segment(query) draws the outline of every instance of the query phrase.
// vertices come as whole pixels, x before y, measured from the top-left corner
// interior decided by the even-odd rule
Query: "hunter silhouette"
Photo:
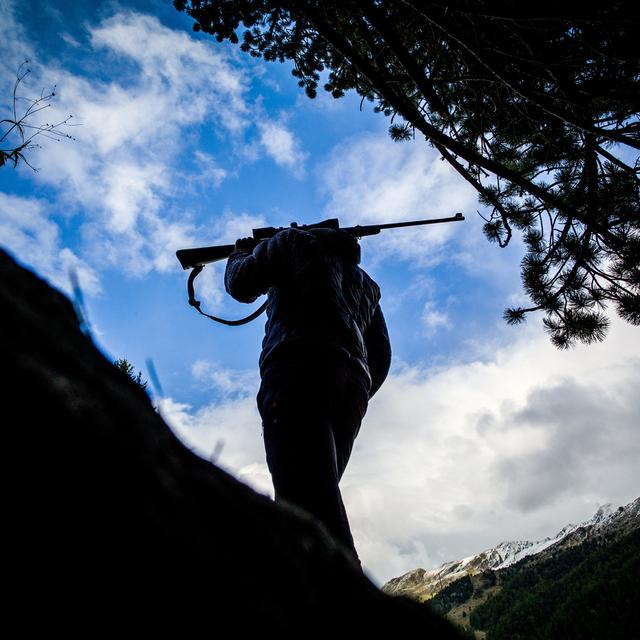
[[[260,361],[261,383],[257,398],[262,423],[267,462],[273,481],[276,502],[284,500],[302,507],[324,523],[331,533],[349,549],[359,564],[339,486],[369,401],[387,377],[392,352],[380,303],[380,288],[360,267],[360,246],[354,237],[342,231],[325,228],[306,230],[287,228],[261,243],[249,237],[238,240],[226,266],[225,285],[229,294],[240,302],[253,302],[259,295],[268,293],[267,319]]]

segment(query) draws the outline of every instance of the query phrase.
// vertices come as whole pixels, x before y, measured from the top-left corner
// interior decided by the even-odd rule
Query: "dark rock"
[[[378,638],[387,633],[420,633],[422,638],[458,638],[450,625],[412,602],[382,594],[351,562],[348,555],[311,517],[301,511],[276,505],[184,447],[153,408],[148,396],[99,352],[90,338],[82,333],[71,302],[0,251],[0,348],[3,366],[3,424],[5,471],[5,559],[2,576],[10,594],[4,598],[5,611],[20,622],[22,630],[83,630],[90,636],[108,627],[129,633],[135,630],[199,629],[224,637],[251,632],[275,632],[285,637],[318,636],[338,632]]]

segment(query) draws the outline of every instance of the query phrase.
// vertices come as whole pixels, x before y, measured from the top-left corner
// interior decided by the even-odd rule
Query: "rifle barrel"
[[[462,221],[465,219],[462,213],[457,213],[451,217],[430,219],[424,220],[392,223],[388,223],[377,225],[380,229],[385,229],[407,227],[447,222]]]
[[[376,235],[385,229],[408,227],[446,222],[461,221],[465,219],[462,213],[456,213],[454,217],[438,218],[423,220],[392,223],[386,223],[374,225],[359,225],[343,228],[342,230],[356,237],[361,238],[367,236]]]

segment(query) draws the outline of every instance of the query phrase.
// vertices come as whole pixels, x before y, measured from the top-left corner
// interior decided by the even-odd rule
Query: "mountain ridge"
[[[422,568],[415,569],[390,580],[382,586],[382,590],[390,595],[405,596],[418,601],[429,600],[449,585],[466,576],[473,576],[489,571],[495,572],[508,567],[529,556],[537,556],[541,559],[558,550],[581,544],[592,537],[604,531],[613,535],[623,535],[640,525],[640,496],[629,504],[616,508],[610,503],[600,506],[592,518],[579,524],[567,524],[555,536],[536,541],[503,541],[496,546],[460,560],[446,562],[436,569],[426,570]]]

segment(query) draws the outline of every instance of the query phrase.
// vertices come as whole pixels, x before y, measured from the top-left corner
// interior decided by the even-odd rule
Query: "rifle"
[[[175,254],[184,270],[192,269],[188,282],[189,304],[202,314],[211,319],[221,323],[233,326],[244,324],[259,316],[266,307],[266,302],[258,309],[248,317],[240,320],[231,321],[211,316],[201,311],[199,301],[195,299],[193,283],[197,276],[207,264],[228,258],[235,250],[235,244],[230,244],[178,250]],[[373,225],[359,225],[341,228],[337,218],[328,219],[317,223],[302,225],[291,223],[290,227],[302,230],[310,230],[318,228],[328,228],[345,232],[357,238],[375,235],[386,229],[399,228],[457,221],[461,221],[465,219],[462,213],[457,213],[451,217]],[[258,241],[269,239],[288,227],[265,227],[252,230],[253,238]]]
[[[290,226],[297,229],[306,230],[318,228],[326,228],[343,231],[357,238],[375,235],[386,229],[408,227],[456,221],[461,221],[465,219],[462,213],[456,213],[453,217],[393,223],[347,227],[341,228],[337,218],[332,218],[316,223],[305,225],[299,225],[294,222]],[[177,250],[176,255],[184,270],[191,269],[228,258],[234,251],[234,244]],[[265,227],[252,230],[253,239],[260,241],[268,239],[288,227]]]

